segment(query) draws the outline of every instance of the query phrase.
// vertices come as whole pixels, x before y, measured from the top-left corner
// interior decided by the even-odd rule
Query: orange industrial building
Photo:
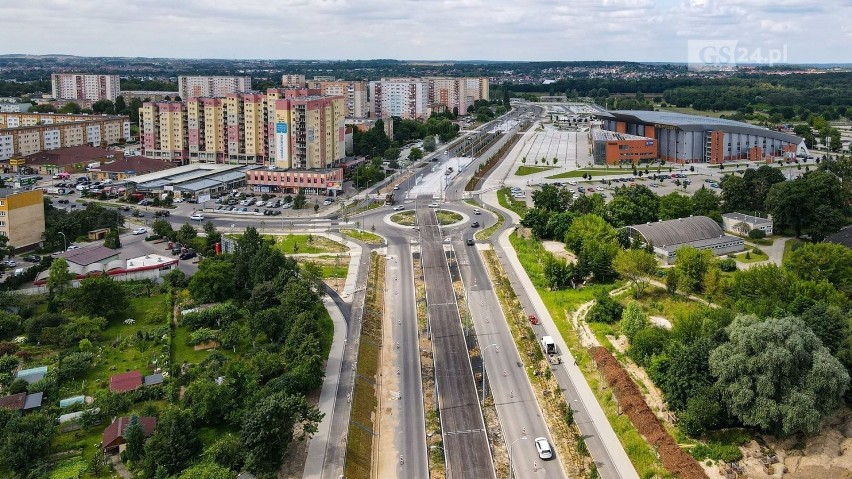
[[[591,132],[592,140],[593,156],[595,163],[613,165],[628,163],[637,164],[641,162],[655,161],[658,157],[656,141],[652,138],[615,132],[593,128]]]
[[[798,154],[808,154],[803,139],[797,136],[764,128],[746,123],[731,120],[668,112],[631,110],[601,112],[596,115],[602,122],[602,129],[611,132],[642,137],[655,141],[657,158],[668,162],[683,163],[695,162],[716,164],[728,161],[745,160],[771,162],[780,157],[792,157]]]

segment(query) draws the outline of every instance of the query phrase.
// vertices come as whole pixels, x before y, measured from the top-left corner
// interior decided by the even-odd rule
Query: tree
[[[309,406],[303,397],[288,395],[280,392],[261,399],[257,405],[247,411],[241,427],[241,439],[247,451],[246,467],[254,473],[275,470],[279,465],[282,457],[294,436],[294,426],[301,423],[302,429],[301,437],[312,436],[323,416],[315,406]]]
[[[661,197],[659,203],[659,220],[668,220],[687,217],[692,215],[694,210],[693,202],[691,198],[676,192],[673,192]]]
[[[193,240],[197,237],[197,232],[193,226],[188,223],[184,223],[175,235],[177,241],[183,245],[187,245],[191,244]]]
[[[297,193],[293,200],[293,209],[300,209],[304,208],[307,202],[306,196],[302,188],[300,188]]]
[[[422,144],[423,148],[426,152],[434,152],[436,149],[436,140],[433,134],[428,136],[424,137]]]
[[[161,218],[153,221],[152,226],[152,230],[155,235],[171,240],[175,238],[175,232],[172,226],[167,220]]]
[[[68,102],[59,109],[59,113],[66,114],[80,114],[82,110],[79,104],[72,102]]]
[[[802,279],[816,281],[827,280],[839,290],[847,294],[852,294],[852,250],[842,245],[830,243],[819,243],[815,244],[805,244],[789,253],[784,262],[784,267]]]
[[[702,185],[693,195],[692,199],[693,209],[693,214],[696,215],[707,216],[711,217],[718,216],[720,211],[720,200],[718,196],[714,191],[709,189]]]
[[[211,221],[207,221],[203,227],[205,234],[204,248],[202,252],[202,256],[209,257],[215,255],[216,244],[221,242],[222,235]]]
[[[710,250],[702,250],[689,246],[685,246],[678,249],[676,253],[675,268],[679,280],[678,287],[683,291],[689,293],[699,293],[704,291],[704,281],[706,273],[714,268],[718,268],[718,260]]]
[[[423,158],[423,152],[420,148],[416,147],[413,147],[410,151],[408,157],[409,161],[415,161],[419,160]]]
[[[185,468],[197,455],[201,448],[197,435],[192,423],[192,418],[188,412],[174,408],[168,408],[161,413],[153,434],[145,445],[145,458],[144,469],[149,477],[153,476],[161,466],[170,475],[176,474]]]
[[[118,230],[112,227],[105,237],[104,246],[111,249],[121,249],[121,242]]]
[[[74,276],[69,270],[67,260],[64,258],[56,258],[51,264],[48,275],[47,284],[51,296],[61,296],[65,290],[71,283]]]
[[[12,256],[13,252],[13,247],[9,243],[8,237],[4,235],[0,235],[0,261],[4,260],[8,256]]]
[[[91,108],[93,113],[100,114],[108,114],[110,115],[115,114],[115,104],[111,100],[105,99],[103,100],[99,100],[93,103]]]
[[[625,186],[616,188],[612,201],[607,205],[604,217],[613,227],[620,227],[657,221],[659,209],[659,197],[647,187],[643,185],[634,187]]]
[[[548,253],[545,262],[544,271],[544,275],[549,287],[551,291],[561,290],[571,286],[573,275],[573,265],[567,263],[565,259],[561,258],[557,258],[553,255]]]
[[[202,303],[223,301],[232,297],[235,292],[235,274],[234,265],[229,261],[224,261],[217,258],[206,258],[199,263],[199,268],[197,273],[193,275],[189,283],[189,289],[190,293],[195,300]]]
[[[609,324],[613,324],[621,318],[624,309],[622,305],[613,299],[605,292],[599,292],[595,297],[596,302],[591,308],[587,317],[587,322],[595,322]]]
[[[631,342],[638,332],[649,326],[650,324],[647,314],[642,310],[640,305],[634,301],[631,301],[623,311],[620,326],[622,331]]]
[[[532,193],[532,198],[536,209],[546,210],[552,212],[562,212],[567,210],[570,206],[572,202],[572,195],[566,188],[557,188],[556,186],[545,184],[540,189]]]
[[[124,433],[124,436],[127,446],[124,452],[124,459],[131,461],[138,461],[144,456],[144,446],[145,440],[144,431],[139,421],[138,416],[133,415]]]
[[[122,114],[126,114],[127,106],[126,102],[123,96],[119,94],[116,98],[114,106],[115,113],[120,115]]]
[[[668,330],[660,327],[652,326],[654,327],[645,327],[636,333],[630,343],[628,354],[637,364],[647,368],[650,364],[653,357],[663,352],[669,340],[670,334]]]
[[[719,184],[722,190],[721,198],[724,212],[746,211],[750,211],[752,192],[748,183],[744,178],[731,174],[726,174]]]
[[[128,114],[132,123],[139,125],[139,110],[142,108],[143,104],[142,100],[138,98],[132,98],[129,103],[128,108]]]
[[[644,292],[648,283],[648,278],[655,275],[657,268],[657,262],[655,257],[652,253],[639,249],[621,250],[616,256],[613,262],[613,267],[618,274],[629,281],[633,284],[636,298],[639,298]]]
[[[730,340],[714,349],[709,358],[710,371],[717,379],[715,384],[728,411],[745,425],[778,434],[788,435],[798,432],[812,433],[818,430],[822,420],[843,404],[843,397],[849,386],[850,377],[844,367],[822,344],[819,339],[800,319],[793,317],[760,320],[753,316],[739,316],[726,329]]]
[[[576,254],[580,253],[585,242],[593,240],[601,242],[615,242],[616,236],[615,229],[605,221],[600,216],[592,214],[585,214],[575,218],[565,236],[565,242],[568,249]]]
[[[234,479],[234,472],[229,469],[213,463],[206,462],[202,462],[192,466],[181,473],[178,479]]]
[[[24,477],[47,458],[52,438],[55,430],[52,419],[43,413],[37,412],[21,416],[14,416],[7,421],[0,442],[0,463]]]
[[[688,400],[701,390],[710,387],[714,381],[709,370],[709,356],[716,345],[710,338],[698,336],[695,340],[685,343],[675,340],[667,352],[667,366],[661,378],[656,381],[665,395],[666,401],[670,408],[679,412],[686,409]],[[672,336],[677,336],[675,331]]]
[[[107,275],[100,275],[86,278],[80,281],[80,286],[68,292],[69,304],[75,311],[88,316],[103,316],[110,319],[116,319],[125,315],[130,305],[124,287]]]
[[[683,432],[692,437],[699,437],[707,431],[717,428],[721,423],[724,413],[717,395],[710,389],[702,389],[694,396],[689,398],[685,409],[678,416],[678,424]],[[732,457],[723,459],[728,461],[740,459],[736,457]],[[735,455],[739,453],[739,449],[736,449]]]

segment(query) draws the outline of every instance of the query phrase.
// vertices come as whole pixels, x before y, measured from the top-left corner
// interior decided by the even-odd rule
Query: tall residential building
[[[0,189],[0,235],[8,237],[8,244],[17,250],[24,249],[31,249],[39,244],[45,229],[45,221],[43,197],[43,192],[39,188],[31,191],[19,191],[8,189]]]
[[[308,88],[320,90],[323,95],[337,96],[341,96],[345,98],[346,113],[346,118],[365,118],[369,116],[370,112],[370,104],[368,100],[368,93],[369,89],[368,82],[364,81],[322,81],[314,80],[308,82]]]
[[[0,112],[0,161],[8,159],[15,155],[26,156],[43,151],[66,147],[87,145],[100,147],[131,141],[130,120],[125,116],[66,115],[47,113],[14,113]]]
[[[52,89],[52,95],[55,99],[70,100],[89,100],[93,101],[104,100],[110,100],[114,102],[120,91],[120,81],[118,75],[96,75],[73,73],[55,73],[51,75]]]
[[[428,102],[428,82],[418,78],[384,78],[379,81],[370,81],[369,86],[369,93],[371,104],[371,110],[376,117],[385,119],[396,116],[406,119],[422,119],[428,116],[427,106]]]
[[[251,77],[247,76],[179,76],[178,81],[179,92],[181,99],[186,100],[199,97],[220,97],[232,93],[239,93],[251,91]]]
[[[431,109],[444,109],[464,115],[468,109],[475,101],[489,98],[489,85],[487,77],[428,77],[423,79],[429,83],[428,99]]]
[[[345,107],[343,97],[319,95],[319,91],[304,89],[270,89],[265,93],[237,93],[218,98],[194,98],[184,102],[148,102],[140,110],[140,125],[144,156],[193,163],[257,164],[289,168],[313,169],[331,166],[344,158],[344,125]],[[170,126],[164,127],[166,120]]]
[[[306,81],[305,75],[301,74],[283,74],[282,77],[282,83],[283,87],[288,88],[292,87],[299,88],[304,88]]]

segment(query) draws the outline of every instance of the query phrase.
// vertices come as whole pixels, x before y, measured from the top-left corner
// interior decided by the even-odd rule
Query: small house
[[[102,446],[105,453],[111,454],[120,453],[125,449],[126,441],[125,436],[126,430],[130,423],[132,417],[120,417],[115,420],[104,430],[102,442]],[[152,435],[156,426],[157,421],[155,417],[145,416],[140,416],[138,418],[146,439]]]
[[[773,234],[773,220],[740,213],[726,213],[722,215],[723,226],[725,230],[736,234],[747,235],[753,229],[763,230],[767,237]]]
[[[33,394],[19,393],[1,398],[0,399],[0,407],[12,410],[27,412],[39,409],[41,407],[43,399],[43,392],[38,392]]]
[[[143,380],[141,372],[137,370],[110,376],[110,391],[116,393],[122,393],[136,390],[142,386]]]

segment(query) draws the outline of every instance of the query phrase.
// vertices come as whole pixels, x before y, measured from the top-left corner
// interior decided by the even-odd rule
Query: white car
[[[569,180],[568,183],[570,185],[575,186],[577,185],[577,181],[571,180]]]
[[[400,189],[398,185],[397,185],[393,187],[393,190],[398,190]]]
[[[397,205],[393,207],[394,212],[395,211],[400,211],[404,209],[404,206],[402,205]]]
[[[600,186],[599,186],[595,188],[597,189],[595,190],[600,191],[604,191],[604,188]]]
[[[431,203],[427,206],[430,208],[438,208],[439,206],[439,204],[435,203]]]
[[[476,215],[480,215],[481,213],[479,209],[473,209],[473,214]]]
[[[260,207],[262,207],[266,205],[266,202],[261,200],[255,203],[255,206]]]
[[[195,213],[191,215],[190,218],[192,220],[200,221],[204,219],[204,215],[199,213]]]
[[[183,203],[184,201],[185,200],[181,197],[178,197],[173,200],[173,203]]]
[[[148,229],[144,228],[137,228],[132,231],[133,236],[134,235],[141,235],[146,233]]]
[[[72,250],[79,249],[80,247],[76,245],[72,244],[67,247],[67,250]]]
[[[540,437],[535,439],[535,443],[538,454],[540,458],[544,460],[553,458],[553,453],[550,445],[546,438]]]

